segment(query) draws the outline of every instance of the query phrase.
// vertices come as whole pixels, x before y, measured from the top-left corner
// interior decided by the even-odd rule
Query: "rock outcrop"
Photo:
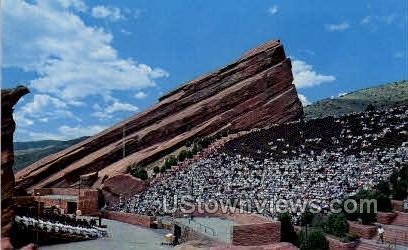
[[[140,179],[136,178],[129,174],[116,174],[103,182],[101,188],[104,198],[107,203],[108,207],[111,205],[118,203],[116,202],[124,201],[135,193],[139,193],[144,191],[146,187],[146,183]]]
[[[99,178],[95,185],[99,187],[104,179],[126,171],[127,167],[131,164],[148,164],[184,145],[187,140],[215,133],[224,130],[234,132],[272,124],[286,122],[299,119],[304,115],[295,87],[292,83],[293,79],[290,59],[286,58],[282,44],[278,41],[270,41],[249,51],[236,61],[218,70],[195,79],[185,84],[160,98],[158,103],[146,110],[100,133],[62,151],[42,159],[16,174],[17,186],[29,192],[38,187],[63,187],[75,184],[80,175],[84,175],[92,172],[98,172]],[[122,153],[124,144],[126,153],[124,158]]]
[[[27,88],[22,86],[20,86],[14,89],[1,90],[1,249],[12,249],[10,241],[12,223],[14,219],[13,204],[13,197],[15,180],[12,167],[14,163],[13,136],[15,129],[15,123],[13,119],[13,108],[20,98],[29,92]]]

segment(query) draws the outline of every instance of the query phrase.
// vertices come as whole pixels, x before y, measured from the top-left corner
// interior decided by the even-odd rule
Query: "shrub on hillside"
[[[350,198],[355,200],[357,204],[357,208],[354,213],[347,213],[345,214],[347,219],[350,220],[356,220],[360,219],[363,224],[368,225],[373,223],[376,221],[376,217],[375,208],[370,201],[374,201],[376,198],[376,193],[368,190],[360,190],[355,196],[351,197]],[[351,203],[347,203],[349,209],[353,208],[353,204]],[[362,200],[366,201],[368,202],[362,202]]]
[[[185,160],[186,159],[187,151],[185,150],[181,150],[178,155],[177,158],[179,162],[181,162]]]
[[[160,167],[160,173],[166,173],[164,172],[168,169],[163,165],[164,166]]]
[[[377,203],[377,210],[381,212],[391,212],[392,210],[392,206],[390,198],[382,193],[377,193],[376,197]]]
[[[146,170],[141,167],[135,166],[131,166],[133,167],[127,168],[129,169],[129,173],[133,176],[142,180],[146,180],[148,179],[148,175],[146,171]]]
[[[381,181],[376,185],[375,189],[379,192],[383,194],[388,197],[391,193],[390,187],[390,183],[387,181],[383,180]]]
[[[307,208],[306,207],[305,212],[302,213],[300,220],[300,225],[302,226],[311,225],[312,222],[314,217],[314,214],[309,211],[309,208]]]
[[[391,192],[394,199],[399,200],[404,200],[408,195],[408,164],[405,164],[405,165],[400,168],[402,169],[396,170],[391,174],[390,180],[392,187],[392,192]]]
[[[348,227],[347,220],[344,214],[340,213],[338,214],[331,214],[329,215],[327,223],[325,227],[325,231],[330,234],[340,238],[345,237],[348,231]]]
[[[188,150],[186,153],[186,158],[189,159],[193,158],[194,154],[193,155],[192,151]]]
[[[290,214],[288,213],[281,213],[283,214],[279,214],[279,220],[281,223],[281,241],[284,242],[289,242],[295,244],[297,243],[297,236],[292,223],[292,218]]]
[[[394,199],[399,200],[405,200],[403,199],[407,198],[408,194],[407,189],[408,191],[408,181],[400,179],[401,180],[397,180],[395,184],[393,185],[392,196]]]
[[[299,248],[302,250],[324,250],[328,249],[328,244],[326,240],[324,232],[320,230],[312,230],[308,232],[304,230],[302,230],[299,235]]]

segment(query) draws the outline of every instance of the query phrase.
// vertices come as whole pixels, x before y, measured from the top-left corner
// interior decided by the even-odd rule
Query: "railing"
[[[400,233],[394,233],[394,237],[389,237],[389,240],[387,241],[385,241],[388,249],[392,250],[397,249],[397,245],[401,245],[399,244],[397,244],[397,239],[402,237],[398,237],[399,234],[400,236],[402,232],[398,232]],[[404,232],[403,240],[406,244],[408,241],[408,233],[406,232]]]
[[[199,225],[199,230],[203,230],[201,229],[204,228],[204,233],[208,234],[207,233],[207,229],[208,230],[212,232],[212,236],[215,237],[217,235],[215,230],[214,229],[210,227],[205,225],[193,220],[194,219],[189,218],[188,221],[188,222],[190,226],[192,222],[198,225]]]

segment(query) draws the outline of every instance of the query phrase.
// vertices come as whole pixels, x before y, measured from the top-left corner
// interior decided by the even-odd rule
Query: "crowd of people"
[[[114,206],[114,210],[151,215],[165,215],[169,213],[163,208],[164,200],[172,201],[176,194],[178,199],[184,195],[191,195],[195,202],[206,202],[210,200],[229,201],[246,197],[251,199],[272,200],[280,199],[291,200],[318,199],[324,212],[331,199],[343,199],[353,194],[360,189],[373,186],[381,180],[387,179],[394,169],[408,162],[408,106],[402,106],[385,110],[370,111],[337,117],[329,117],[307,121],[294,122],[257,130],[226,142],[223,148],[198,161],[176,171],[170,169],[161,180],[148,187],[146,191],[136,195],[128,200]],[[266,210],[262,212],[265,216],[276,217],[275,211]],[[255,206],[240,208],[255,211]]]

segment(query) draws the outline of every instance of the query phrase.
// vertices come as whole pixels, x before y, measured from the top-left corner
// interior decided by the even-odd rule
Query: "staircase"
[[[381,242],[374,240],[361,239],[360,242],[360,243],[356,249],[357,250],[405,250],[408,248],[407,247],[399,245],[393,244],[386,242],[383,243],[385,244],[381,244]]]
[[[408,248],[408,224],[407,226],[389,225],[382,225],[385,231],[384,236],[384,240],[391,243],[405,246],[407,250]]]
[[[381,243],[376,236],[370,239],[360,239],[360,242],[356,249],[359,250],[386,250],[390,249],[397,250],[408,250],[408,213],[396,211],[396,215],[390,224],[376,224],[381,225],[384,229],[384,244]]]

